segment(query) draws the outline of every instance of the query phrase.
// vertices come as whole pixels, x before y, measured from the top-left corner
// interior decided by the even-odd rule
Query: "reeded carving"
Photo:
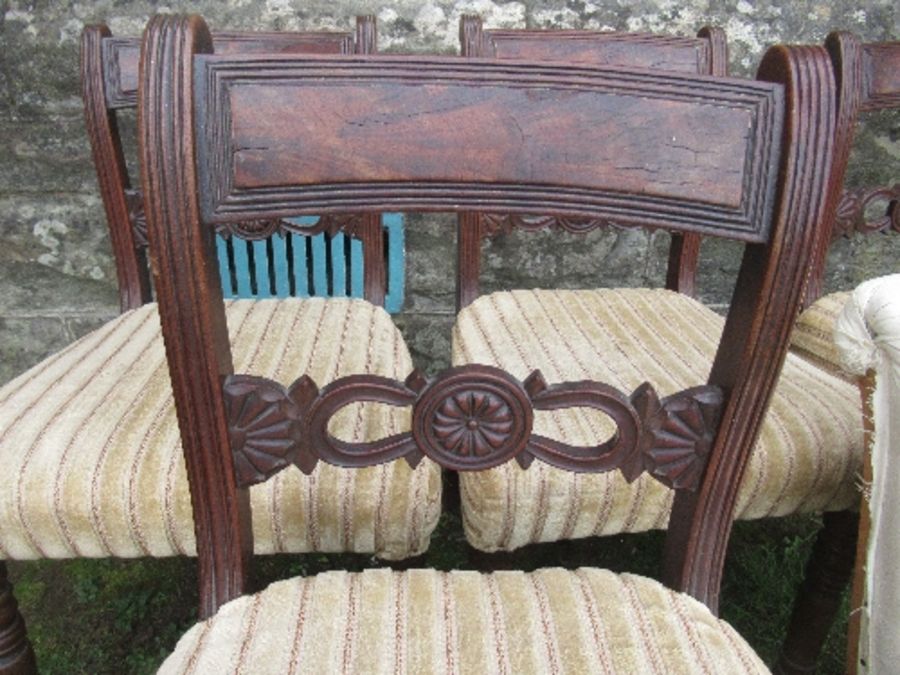
[[[125,189],[125,195],[128,212],[128,217],[132,227],[134,242],[136,248],[147,248],[149,244],[147,236],[147,222],[144,207],[143,197],[140,190],[132,189]]]
[[[494,467],[514,458],[526,469],[536,457],[549,464],[575,472],[599,472],[620,469],[630,482],[646,471],[671,488],[694,490],[699,485],[714,438],[723,399],[720,389],[702,385],[660,400],[650,384],[643,384],[630,397],[606,384],[588,381],[548,385],[537,370],[522,383],[501,369],[480,364],[447,369],[429,382],[415,371],[403,382],[373,375],[357,375],[341,378],[320,389],[305,375],[288,388],[260,377],[238,375],[227,377],[224,389],[237,482],[241,485],[260,483],[292,463],[309,474],[320,460],[339,466],[360,467],[405,458],[414,468],[425,455],[444,467],[457,470],[480,470]],[[396,406],[412,406],[412,430],[366,443],[349,443],[328,434],[329,421],[344,406],[361,402],[378,402]],[[534,411],[588,407],[608,415],[618,428],[612,437],[593,446],[577,447],[532,433]]]
[[[848,236],[856,232],[867,233],[892,230],[900,233],[900,182],[891,187],[861,188],[845,191],[841,196],[837,209],[833,237]],[[884,214],[872,221],[866,221],[866,212],[871,206],[882,200],[886,205]]]
[[[613,226],[611,222],[606,219],[598,218],[574,218],[550,215],[542,216],[534,216],[511,214],[479,214],[481,221],[481,230],[485,237],[489,238],[508,233],[516,229],[521,229],[527,231],[535,231],[547,228],[551,228],[572,233],[586,233],[598,228]]]

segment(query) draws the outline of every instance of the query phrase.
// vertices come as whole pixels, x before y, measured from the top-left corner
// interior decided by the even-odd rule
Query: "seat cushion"
[[[460,313],[453,334],[453,363],[491,363],[523,379],[534,369],[540,369],[549,383],[588,379],[603,381],[629,393],[646,380],[663,396],[706,382],[724,322],[722,318],[695,300],[666,290],[611,289],[593,291],[512,291],[482,297]],[[795,356],[789,356],[740,491],[737,507],[738,516],[745,519],[850,507],[858,497],[853,483],[861,462],[862,433],[859,395],[854,386],[832,376]],[[574,474],[536,461],[528,471],[511,462],[491,470],[460,475],[464,523],[470,543],[483,550],[513,549],[534,542],[665,528],[675,493],[645,474],[629,486],[618,471],[602,474]],[[600,412],[578,408],[535,414],[534,432],[575,445],[593,445],[613,434],[612,421]]]
[[[180,640],[173,654],[164,663],[159,673],[355,673],[487,674],[702,673],[769,673],[755,653],[728,624],[715,618],[702,603],[643,577],[588,568],[573,571],[559,569],[497,573],[369,570],[361,573],[334,572],[277,582],[258,595],[243,597],[224,605],[214,617],[193,627]]]
[[[189,491],[156,305],[147,305],[116,318],[0,388],[0,462],[6,477],[0,489],[0,558],[195,555],[195,542]],[[334,551],[374,552],[390,559],[422,553],[440,512],[440,474],[437,465],[426,462],[413,471],[404,461],[359,470],[335,468],[321,463],[308,478],[291,466],[266,483],[250,488],[255,552]],[[404,379],[412,368],[408,349],[385,311],[361,300],[287,299],[258,301],[238,300],[225,305],[236,372],[262,375],[288,385],[305,372],[320,386],[345,374],[365,372]],[[346,407],[332,420],[331,433],[346,440],[372,440],[409,429],[409,410],[374,403]]]
[[[791,336],[791,349],[805,358],[843,378],[848,377],[841,365],[840,357],[833,338],[835,324],[838,316],[850,298],[850,292],[838,292],[822,296],[800,314]]]

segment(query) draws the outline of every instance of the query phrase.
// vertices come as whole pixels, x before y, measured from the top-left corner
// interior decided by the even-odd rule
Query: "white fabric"
[[[835,340],[847,369],[859,375],[875,369],[876,383],[872,401],[874,424],[874,440],[872,444],[872,481],[869,505],[871,524],[866,560],[866,600],[864,604],[860,638],[860,672],[869,674],[896,673],[900,670],[900,532],[895,519],[900,517],[900,488],[896,479],[900,472],[900,273],[866,282],[858,287],[839,318],[835,328]]]

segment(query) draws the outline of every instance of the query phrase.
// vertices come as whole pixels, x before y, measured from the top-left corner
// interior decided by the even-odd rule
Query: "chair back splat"
[[[143,185],[162,324],[191,488],[201,575],[203,615],[242,592],[248,540],[246,486],[265,479],[290,463],[309,473],[318,462],[361,467],[403,457],[413,465],[425,456],[452,470],[486,469],[514,459],[525,468],[535,459],[574,471],[621,471],[631,480],[645,471],[678,491],[666,548],[665,581],[716,608],[721,567],[740,479],[786,349],[790,323],[800,303],[803,276],[820,234],[834,133],[834,90],[827,53],[822,48],[774,49],[766,56],[757,82],[661,72],[418,56],[214,56],[212,39],[199,17],[154,18],[145,33],[139,94],[139,122]],[[414,372],[404,381],[364,375],[341,378],[320,389],[306,376],[289,386],[233,373],[222,302],[212,260],[217,223],[312,214],[384,210],[478,212],[596,219],[734,239],[748,243],[733,303],[707,384],[660,399],[650,383],[626,392],[592,380],[547,385],[538,371],[522,380],[484,364],[450,368],[429,381]],[[346,443],[328,434],[328,422],[343,406],[363,400],[412,407],[412,430],[368,443]],[[573,447],[531,432],[535,412],[577,406],[593,408],[610,416],[619,427],[613,437],[592,447]],[[249,461],[243,435],[233,430],[229,412],[248,397],[267,404],[279,450],[266,465]],[[661,438],[688,419],[695,435],[674,463]]]
[[[651,34],[572,30],[565,31],[484,29],[481,16],[463,15],[460,21],[461,55],[476,58],[521,59],[605,66],[636,67],[694,74],[727,75],[727,43],[724,30],[714,27],[703,27],[695,38]],[[599,221],[588,219],[569,219],[563,222],[546,216],[525,220],[507,215],[501,218],[465,212],[459,215],[458,238],[457,311],[470,304],[479,295],[480,248],[482,240],[515,227],[529,229],[555,227],[577,232],[587,232],[601,225]],[[690,296],[695,295],[695,280],[701,237],[695,233],[672,232],[665,287]]]

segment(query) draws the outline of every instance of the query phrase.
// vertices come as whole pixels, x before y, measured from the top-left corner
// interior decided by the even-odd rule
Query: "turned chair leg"
[[[819,656],[840,605],[842,594],[850,579],[855,559],[859,514],[855,512],[845,511],[824,513],[824,525],[817,538],[806,567],[804,580],[796,599],[791,619],[779,659],[773,671],[779,675],[814,673]]]
[[[7,571],[5,562],[0,561],[0,672],[4,675],[12,675],[29,674],[37,672],[34,654],[31,646],[27,638],[25,623],[18,609],[17,602],[13,594],[12,584],[8,580]]]

